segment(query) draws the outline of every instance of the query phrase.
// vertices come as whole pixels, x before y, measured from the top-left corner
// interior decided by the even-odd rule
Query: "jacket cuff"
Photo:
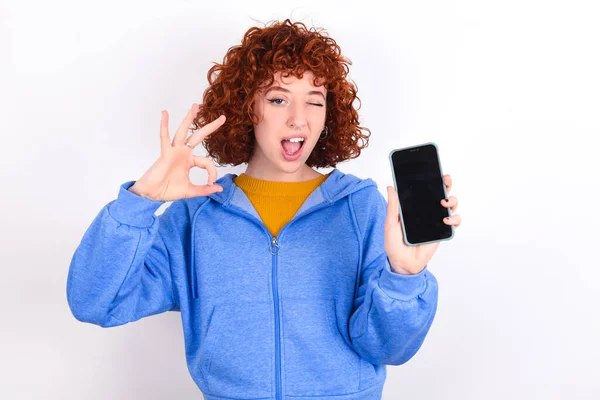
[[[108,206],[108,212],[114,219],[123,224],[138,227],[147,227],[151,226],[154,220],[154,214],[165,201],[152,200],[138,195],[128,190],[136,181],[129,181],[121,184],[117,199],[112,201]]]
[[[386,294],[392,298],[405,301],[414,299],[425,291],[426,283],[427,265],[418,274],[408,275],[400,274],[392,271],[389,261],[386,257],[383,271],[379,279],[379,286]]]

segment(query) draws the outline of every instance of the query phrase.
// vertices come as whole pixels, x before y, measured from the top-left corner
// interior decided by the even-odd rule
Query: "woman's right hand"
[[[128,189],[133,193],[153,200],[166,201],[172,201],[199,196],[206,196],[223,190],[222,186],[214,184],[217,178],[216,168],[212,160],[204,157],[194,156],[190,147],[185,144],[188,131],[198,110],[198,105],[194,103],[179,127],[172,142],[168,130],[168,111],[162,111],[160,132],[161,152],[159,159]],[[207,136],[218,129],[225,121],[226,117],[222,114],[219,118],[202,127],[187,138],[187,142],[194,147],[201,143]],[[208,184],[199,186],[192,184],[189,178],[189,170],[195,166],[208,170]]]

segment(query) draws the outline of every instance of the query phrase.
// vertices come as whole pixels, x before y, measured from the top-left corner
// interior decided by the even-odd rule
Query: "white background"
[[[463,223],[452,241],[442,243],[429,266],[440,283],[439,312],[420,352],[404,366],[389,366],[383,399],[600,399],[600,325],[599,321],[600,263],[598,259],[600,170],[597,147],[600,134],[600,14],[594,1],[401,1],[397,2],[313,1],[151,1],[0,1],[0,157],[2,224],[1,250],[0,395],[1,399],[201,399],[185,364],[180,315],[172,311],[109,330],[76,321],[66,302],[66,279],[70,260],[84,233],[102,207],[115,198],[122,182],[138,179],[159,155],[160,110],[169,110],[172,134],[193,102],[199,102],[207,83],[206,72],[252,26],[287,17],[326,29],[353,63],[350,75],[359,88],[361,123],[372,130],[371,142],[358,159],[337,165],[340,171],[374,179],[387,200],[386,185],[393,185],[388,157],[391,149],[432,141],[438,144],[443,171],[452,175]],[[207,175],[203,169],[192,169],[192,182],[204,185]],[[246,168],[219,168],[219,176]],[[202,145],[194,153],[205,155]]]

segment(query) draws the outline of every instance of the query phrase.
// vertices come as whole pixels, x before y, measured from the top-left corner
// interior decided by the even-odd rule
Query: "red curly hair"
[[[215,63],[208,72],[209,87],[204,92],[203,99],[193,123],[194,130],[214,120],[223,114],[227,117],[226,122],[216,131],[210,134],[202,143],[208,154],[218,165],[248,163],[253,152],[255,143],[253,124],[258,122],[253,110],[254,97],[258,90],[273,84],[275,74],[281,71],[283,76],[293,75],[300,79],[307,70],[313,73],[315,86],[324,85],[327,90],[326,124],[329,134],[323,139],[319,140],[306,162],[309,166],[318,168],[335,167],[337,163],[358,157],[362,149],[368,146],[369,129],[359,126],[357,111],[360,107],[360,100],[357,95],[357,87],[346,79],[351,61],[342,57],[340,48],[334,40],[315,29],[308,30],[304,24],[287,19],[282,22],[275,22],[263,28],[253,27],[246,32],[240,45],[230,47],[221,64]],[[355,99],[359,101],[359,107],[355,110],[353,103]]]

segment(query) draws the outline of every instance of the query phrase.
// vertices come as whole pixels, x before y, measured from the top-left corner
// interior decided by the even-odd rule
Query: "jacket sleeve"
[[[420,273],[413,275],[405,275],[393,272],[384,249],[384,224],[387,213],[387,203],[379,191],[370,189],[356,192],[352,199],[362,244],[362,251],[358,287],[350,318],[349,335],[355,351],[372,364],[401,365],[413,357],[422,345],[436,313],[438,294],[438,285],[436,279],[426,266]]]
[[[72,313],[77,320],[107,327],[122,325],[150,315],[179,308],[173,288],[170,259],[163,237],[167,235],[171,226],[170,207],[159,217],[153,215],[164,201],[154,201],[137,195],[127,190],[136,181],[130,181],[121,185],[117,199],[110,202],[101,210],[85,233],[71,260],[67,281],[67,300]]]

